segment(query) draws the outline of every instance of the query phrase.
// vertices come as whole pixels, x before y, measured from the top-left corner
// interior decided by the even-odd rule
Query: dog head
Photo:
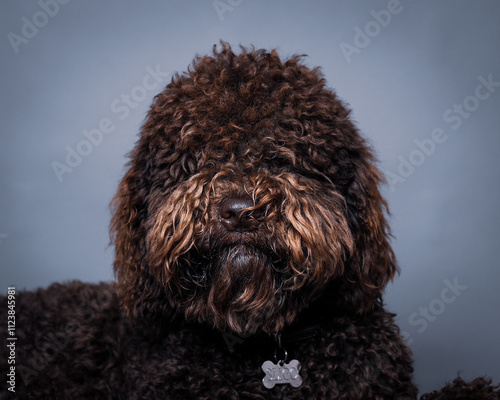
[[[208,323],[222,330],[244,333],[280,331],[314,300],[325,293],[337,299],[337,304],[359,313],[368,312],[380,298],[381,292],[397,268],[388,240],[389,232],[385,217],[386,205],[377,188],[382,180],[371,151],[349,118],[349,112],[333,92],[325,87],[325,81],[317,69],[309,69],[301,63],[301,55],[282,61],[275,51],[244,49],[237,56],[225,42],[219,51],[214,47],[213,56],[197,57],[186,73],[175,76],[165,90],[156,96],[143,126],[139,140],[130,157],[129,168],[112,203],[113,217],[110,231],[116,248],[115,269],[118,280],[118,293],[131,316],[150,322],[168,320],[173,310],[187,319]]]

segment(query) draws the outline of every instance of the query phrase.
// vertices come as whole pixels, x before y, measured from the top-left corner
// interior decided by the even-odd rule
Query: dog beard
[[[277,291],[277,280],[272,261],[264,252],[258,249],[241,245],[223,249],[213,264],[212,284],[208,296],[207,309],[213,316],[213,321],[218,328],[226,324],[232,331],[243,332],[253,332],[258,327],[263,325],[265,320],[272,314],[276,307],[275,303],[279,295]]]
[[[191,293],[185,304],[185,314],[190,319],[195,318],[212,324],[221,331],[229,330],[241,334],[250,334],[260,330],[270,333],[281,330],[286,322],[290,322],[295,317],[295,307],[290,307],[288,314],[285,309],[284,282],[287,275],[283,270],[280,258],[261,248],[245,245],[233,245],[221,249],[211,254],[204,254],[204,262],[198,264],[206,271],[191,274],[182,281],[191,283],[190,287],[184,287],[184,294]]]

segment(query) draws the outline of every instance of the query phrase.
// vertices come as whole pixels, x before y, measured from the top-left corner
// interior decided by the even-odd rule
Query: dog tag
[[[269,389],[273,388],[277,384],[289,384],[293,387],[299,387],[302,383],[302,379],[299,373],[301,368],[300,362],[295,359],[287,363],[281,361],[276,363],[276,364],[271,361],[265,361],[262,365],[262,369],[265,374],[263,381],[264,386]]]

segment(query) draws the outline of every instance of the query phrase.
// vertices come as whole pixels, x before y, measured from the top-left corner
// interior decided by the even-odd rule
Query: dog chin
[[[253,247],[245,245],[235,245],[224,250],[222,255],[219,259],[219,261],[227,265],[229,269],[237,274],[239,273],[243,273],[250,268],[265,268],[269,263],[268,259],[262,251]]]

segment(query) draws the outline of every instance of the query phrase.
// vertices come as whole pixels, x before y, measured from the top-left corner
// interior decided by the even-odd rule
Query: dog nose
[[[229,198],[223,201],[220,210],[220,221],[228,230],[237,231],[247,231],[253,229],[253,221],[246,213],[242,213],[243,210],[254,205],[252,199],[248,197],[249,198]]]

